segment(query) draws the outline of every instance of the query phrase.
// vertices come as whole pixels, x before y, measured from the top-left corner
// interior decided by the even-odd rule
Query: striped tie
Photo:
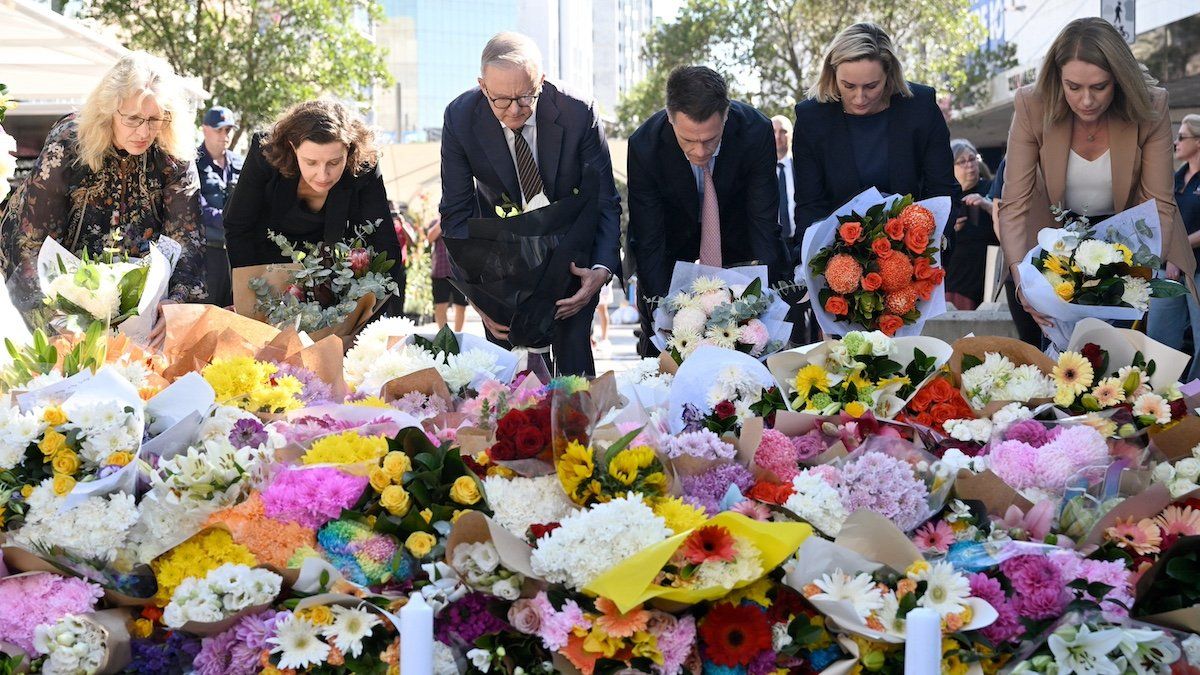
[[[523,128],[514,131],[514,146],[520,185],[526,202],[530,200],[543,191],[543,183],[529,146],[522,133]]]

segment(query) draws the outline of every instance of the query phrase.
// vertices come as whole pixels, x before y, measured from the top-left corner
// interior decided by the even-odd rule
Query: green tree
[[[87,0],[84,15],[115,26],[127,45],[164,56],[179,73],[199,77],[202,87],[212,95],[207,105],[218,103],[232,109],[241,120],[238,134],[265,126],[273,117],[289,105],[324,94],[353,99],[362,97],[372,84],[391,85],[382,52],[369,35],[355,28],[367,17],[373,23],[383,17],[379,3],[371,0]]]
[[[688,0],[673,22],[659,25],[648,39],[643,52],[653,65],[646,79],[625,96],[618,108],[619,133],[626,135],[663,106],[666,77],[676,65],[706,64],[724,75],[731,86],[731,94],[758,107],[769,115],[787,113],[816,79],[825,47],[840,30],[858,21],[872,20],[887,29],[899,46],[909,80],[929,84],[950,95],[955,105],[968,105],[978,99],[989,75],[1011,65],[1011,49],[993,51],[980,49],[986,32],[977,16],[970,12],[970,0],[840,0]]]

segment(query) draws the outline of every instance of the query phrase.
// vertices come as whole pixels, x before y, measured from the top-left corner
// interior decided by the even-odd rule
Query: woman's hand
[[[153,350],[161,351],[165,342],[166,332],[166,324],[163,309],[164,306],[177,303],[173,300],[167,299],[160,300],[157,310],[157,317],[154,326],[149,335],[149,345]]]
[[[1017,297],[1025,310],[1034,320],[1040,326],[1044,328],[1048,328],[1053,326],[1052,318],[1033,309],[1024,296],[1021,285],[1018,269],[1014,264],[1010,269],[1015,287]]]

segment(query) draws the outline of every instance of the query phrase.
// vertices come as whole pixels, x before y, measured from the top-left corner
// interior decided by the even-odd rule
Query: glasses
[[[965,167],[976,166],[981,159],[977,156],[966,156],[955,161],[955,166],[961,166]]]
[[[515,102],[522,108],[530,108],[540,95],[537,93],[513,98],[511,97],[502,97],[492,98],[487,90],[484,90],[485,95],[494,107],[499,110],[506,110]]]
[[[151,131],[159,131],[167,123],[171,121],[171,117],[169,115],[163,118],[152,117],[148,118],[135,114],[131,115],[123,113],[118,110],[116,113],[120,116],[123,126],[133,129],[139,128],[144,124],[148,125]]]
[[[1181,134],[1177,136],[1177,141],[1181,142],[1185,140],[1194,139],[1198,138],[1197,136],[1183,135]]]

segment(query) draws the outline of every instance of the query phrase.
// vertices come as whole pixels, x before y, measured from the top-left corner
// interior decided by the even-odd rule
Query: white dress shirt
[[[793,157],[790,153],[782,159],[777,161],[776,172],[776,177],[778,177],[779,164],[782,164],[785,175],[786,188],[787,192],[787,208],[788,218],[791,228],[788,234],[789,239],[794,236],[795,230],[795,191],[793,167]]]

